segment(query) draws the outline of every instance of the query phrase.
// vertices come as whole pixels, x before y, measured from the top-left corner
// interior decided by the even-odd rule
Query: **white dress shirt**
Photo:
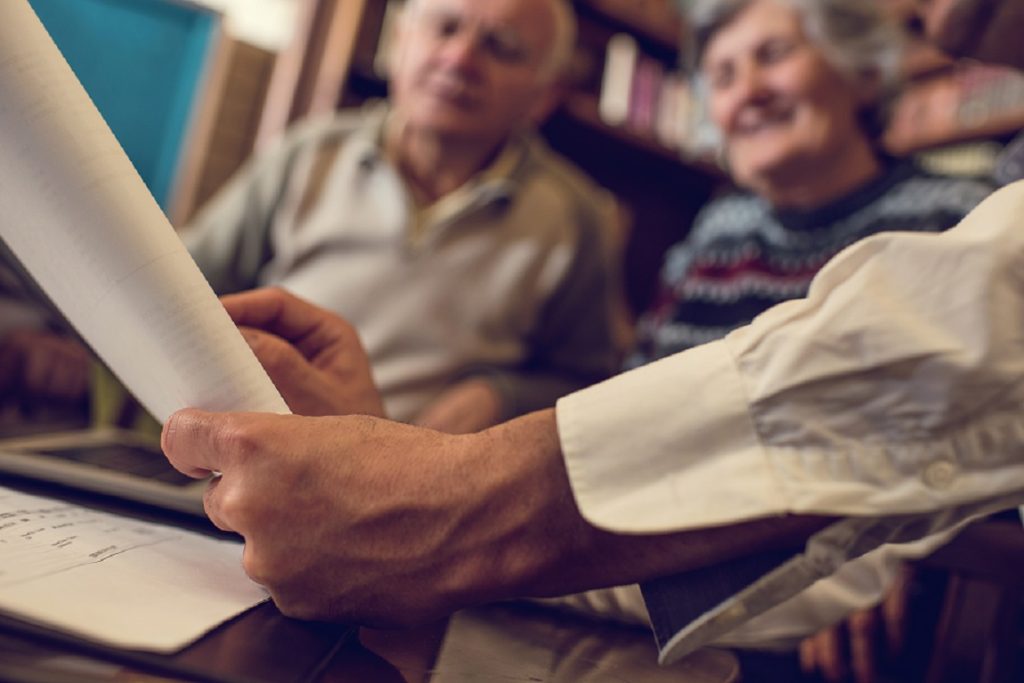
[[[656,533],[729,524],[786,513],[850,516],[811,538],[804,554],[742,592],[715,613],[662,642],[662,660],[667,662],[785,600],[853,558],[888,542],[909,542],[1024,501],[1024,206],[1024,181],[997,191],[955,228],[942,234],[884,233],[845,249],[817,276],[806,298],[781,304],[725,338],[645,366],[562,399],[556,408],[560,437],[573,490],[583,515],[596,526],[624,533]]]

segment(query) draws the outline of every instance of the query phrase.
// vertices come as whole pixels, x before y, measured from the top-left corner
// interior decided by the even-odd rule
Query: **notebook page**
[[[114,137],[26,0],[3,0],[0,11],[0,236],[84,339],[151,413],[162,422],[177,409],[190,406],[213,410],[288,412],[286,405],[236,329]]]
[[[267,599],[267,592],[247,578],[241,566],[242,545],[158,524],[131,519],[0,487],[0,609],[42,625],[59,628],[105,644],[163,652],[176,651],[241,611]]]

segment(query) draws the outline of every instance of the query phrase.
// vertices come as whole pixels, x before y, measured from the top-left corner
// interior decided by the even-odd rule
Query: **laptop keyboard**
[[[148,447],[141,445],[111,444],[95,445],[54,449],[33,450],[33,453],[83,463],[177,486],[192,484],[195,480],[184,475],[173,468],[157,447]]]

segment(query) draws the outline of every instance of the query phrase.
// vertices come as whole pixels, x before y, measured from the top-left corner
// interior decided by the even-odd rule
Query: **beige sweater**
[[[480,182],[461,189],[457,208],[428,213],[431,222],[414,230],[416,212],[403,180],[384,156],[378,142],[386,111],[378,106],[303,125],[243,169],[183,233],[184,240],[213,287],[221,294],[274,283],[344,316],[359,329],[390,416],[409,421],[450,382],[469,375],[486,375],[502,395],[505,417],[552,405],[559,396],[601,379],[617,369],[609,318],[612,271],[606,249],[613,211],[611,197],[547,149],[538,138],[527,135],[509,142],[515,161],[505,173],[484,173]]]

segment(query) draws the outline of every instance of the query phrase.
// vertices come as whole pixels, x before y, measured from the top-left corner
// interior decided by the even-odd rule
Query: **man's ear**
[[[530,123],[538,126],[544,123],[547,119],[562,102],[566,93],[566,89],[563,83],[557,81],[554,83],[546,85],[534,104],[530,109],[527,116]]]

